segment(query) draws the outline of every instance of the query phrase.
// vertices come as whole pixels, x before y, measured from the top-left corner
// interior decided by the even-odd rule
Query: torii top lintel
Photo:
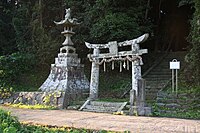
[[[147,33],[135,39],[129,40],[122,42],[117,43],[117,44],[119,47],[131,45],[142,43],[146,41],[149,36],[149,34]],[[91,48],[94,49],[102,49],[109,48],[111,44],[116,43],[116,41],[112,41],[114,42],[110,42],[106,44],[91,44],[87,42],[85,42],[86,46],[91,49]]]
[[[107,48],[109,49],[109,53],[101,53],[101,55],[98,51],[96,54],[96,52],[91,55],[92,54],[87,55],[90,57],[101,58],[107,58],[123,56],[136,55],[141,55],[149,52],[148,51],[147,49],[140,49],[139,47],[139,43],[141,43],[147,40],[147,39],[149,35],[150,34],[145,34],[135,39],[117,43],[117,41],[108,42],[107,44],[92,44],[85,42],[86,46],[91,49],[91,48],[95,50],[103,49]],[[123,46],[131,46],[132,48],[132,50],[130,51],[123,51],[119,52],[118,49],[118,47],[122,47]]]

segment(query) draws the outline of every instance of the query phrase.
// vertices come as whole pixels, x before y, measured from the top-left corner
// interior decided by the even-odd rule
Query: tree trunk
[[[43,27],[42,16],[43,18],[42,13],[42,0],[39,0],[39,11],[40,15],[39,20],[41,29]]]
[[[148,18],[148,14],[150,5],[150,0],[148,0],[146,9],[145,16],[145,20],[149,19]]]

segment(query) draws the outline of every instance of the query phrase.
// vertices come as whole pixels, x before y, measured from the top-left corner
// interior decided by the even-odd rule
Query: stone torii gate
[[[132,62],[132,89],[135,90],[135,91],[137,95],[138,89],[138,79],[141,79],[141,65],[143,64],[142,59],[140,55],[147,53],[149,51],[146,49],[140,49],[139,44],[147,40],[147,39],[149,35],[147,34],[145,34],[135,39],[117,43],[116,41],[110,42],[107,44],[95,44],[85,43],[88,48],[93,49],[93,54],[88,54],[88,57],[92,63],[91,75],[90,86],[90,92],[89,99],[94,100],[98,98],[98,94],[99,76],[99,65],[103,64],[104,62],[104,70],[105,68],[105,63],[108,62],[112,62],[112,69],[114,69],[114,61],[121,61],[120,64],[120,73],[122,70],[122,62],[124,62],[123,67],[126,67],[126,62],[127,64],[127,69],[129,69],[129,62]],[[118,47],[127,46],[130,45],[131,47],[131,51],[124,51],[118,52]],[[107,48],[109,49],[109,53],[100,53],[100,49],[105,49]],[[100,60],[101,58],[101,62]]]
[[[137,100],[139,85],[139,81],[141,78],[141,65],[143,65],[142,59],[141,55],[149,52],[148,51],[147,49],[140,49],[140,48],[139,44],[147,40],[149,34],[145,34],[141,36],[135,39],[117,43],[117,41],[108,42],[107,44],[91,44],[87,42],[85,42],[86,46],[90,49],[93,49],[93,54],[88,54],[89,59],[92,63],[91,73],[90,88],[90,92],[88,100],[94,100],[98,98],[99,75],[99,67],[102,63],[104,66],[104,72],[106,68],[106,63],[111,62],[112,64],[112,69],[114,69],[114,62],[116,61],[120,61],[120,72],[122,71],[122,67],[127,68],[128,71],[129,69],[129,62],[133,63],[132,64],[132,88],[130,92],[130,100],[131,106],[133,109],[134,97],[135,95]],[[117,47],[122,47],[124,46],[131,46],[131,50],[129,51],[123,51],[119,52]],[[100,49],[109,49],[109,53],[100,53]]]

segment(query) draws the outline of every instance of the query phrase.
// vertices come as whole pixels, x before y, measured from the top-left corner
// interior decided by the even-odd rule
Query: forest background
[[[153,3],[159,7],[156,13],[151,11],[151,4],[153,0],[62,0],[58,1],[52,0],[2,0],[0,3],[0,87],[13,87],[15,91],[24,90],[37,90],[49,73],[50,68],[50,64],[54,62],[54,59],[57,55],[59,49],[64,39],[60,33],[62,29],[54,24],[53,21],[60,21],[64,16],[65,9],[70,7],[72,11],[72,17],[77,18],[81,24],[81,25],[75,28],[76,35],[72,38],[80,58],[82,59],[82,63],[86,64],[86,55],[90,52],[84,45],[84,41],[95,43],[104,43],[110,41],[123,41],[128,39],[132,39],[145,33],[150,33],[150,37],[146,46],[149,50],[156,52],[154,48],[156,38],[159,38],[159,33],[156,32],[162,13],[160,9],[159,9],[166,0],[157,0]],[[187,20],[190,24],[190,33],[186,40],[190,43],[187,56],[184,58],[188,63],[188,69],[192,71],[191,78],[196,86],[198,86],[200,82],[200,4],[200,0],[176,0],[177,7],[189,6],[193,12],[191,18]],[[89,66],[85,65],[86,69],[90,69]]]

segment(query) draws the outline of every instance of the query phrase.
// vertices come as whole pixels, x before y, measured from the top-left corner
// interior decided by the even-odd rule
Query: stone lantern
[[[66,10],[65,18],[59,22],[53,22],[57,25],[64,27],[64,31],[60,32],[65,36],[65,40],[62,44],[62,48],[61,46],[60,51],[57,58],[55,58],[55,63],[51,65],[51,70],[49,75],[45,82],[44,82],[40,88],[40,90],[47,92],[62,91],[67,93],[68,94],[83,92],[89,90],[89,82],[84,74],[84,65],[80,63],[80,59],[78,58],[78,54],[76,54],[76,49],[74,48],[74,44],[71,39],[72,35],[74,35],[73,28],[79,24],[75,18],[71,19],[71,12],[70,8]]]
[[[66,51],[62,51],[60,52],[71,53],[76,52],[73,50],[75,50],[73,46],[74,44],[71,39],[71,36],[75,34],[75,32],[73,32],[73,28],[81,23],[78,23],[76,18],[71,19],[71,12],[70,8],[65,10],[67,11],[66,12],[65,19],[60,21],[61,22],[56,22],[54,21],[55,24],[64,27],[64,31],[60,33],[63,34],[65,36],[65,40],[62,44],[64,47],[61,49]]]

